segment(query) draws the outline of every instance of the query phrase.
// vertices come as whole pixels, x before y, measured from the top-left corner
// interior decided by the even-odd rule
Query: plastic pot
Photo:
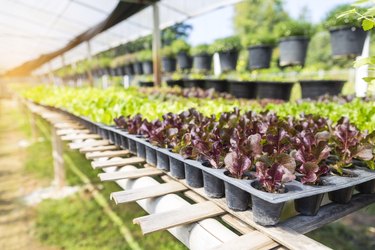
[[[264,226],[269,226],[277,224],[279,222],[281,214],[284,204],[284,202],[280,203],[271,203],[264,200],[253,195],[252,196],[252,204],[253,220],[257,223]]]
[[[162,63],[163,71],[166,72],[172,72],[176,71],[176,60],[175,58],[163,57],[162,59]]]
[[[282,38],[279,43],[280,53],[280,63],[279,61],[280,66],[284,67],[285,66],[300,65],[304,65],[305,63],[306,56],[309,40],[307,37],[285,37],[287,38]]]
[[[347,27],[342,27],[330,29],[331,44],[332,52],[332,56],[345,56],[350,55],[352,56],[361,55],[366,37],[367,33],[361,28],[351,27],[345,26]]]
[[[313,99],[326,94],[331,95],[339,95],[341,92],[345,81],[337,80],[301,80],[300,82],[299,80],[302,90],[302,98],[309,98]]]
[[[143,143],[137,142],[136,141],[137,155],[137,156],[142,158],[146,159],[146,147]]]
[[[124,66],[124,70],[126,75],[134,75],[135,72],[134,71],[133,64],[129,64]]]
[[[289,82],[272,82],[258,81],[257,84],[257,98],[261,99],[265,98],[274,99],[279,99],[287,101],[290,99],[291,90],[293,86],[293,83]]]
[[[231,209],[235,211],[244,211],[248,209],[251,196],[249,193],[227,182],[224,182],[225,186],[225,194],[227,206]]]
[[[178,179],[184,179],[185,177],[184,164],[185,163],[180,160],[173,158],[174,157],[169,157],[169,160],[170,172],[172,176]]]
[[[123,70],[123,66],[120,66],[116,68],[116,74],[117,76],[121,76],[125,75],[125,74]]]
[[[153,148],[149,146],[146,146],[146,162],[151,165],[156,166],[157,162],[156,150]]]
[[[255,99],[256,97],[257,82],[245,81],[238,81],[230,80],[229,83],[229,90],[230,94],[237,98]]]
[[[212,55],[206,54],[198,54],[200,55],[195,55],[193,58],[193,67],[198,70],[207,70],[207,71],[211,69],[212,59]]]
[[[314,216],[318,213],[324,194],[317,194],[319,195],[314,195],[312,196],[299,199],[296,199],[294,202],[295,210],[301,214],[304,215],[310,216]]]
[[[139,84],[140,87],[153,87],[154,86],[154,82],[150,81],[146,82],[144,81],[140,81]]]
[[[204,186],[204,190],[207,196],[211,198],[220,198],[224,197],[225,193],[224,181],[204,171],[203,172],[203,178]]]
[[[179,68],[184,70],[185,69],[191,69],[192,67],[192,59],[190,55],[189,55],[185,52],[179,52],[176,57],[178,66]]]
[[[199,188],[203,187],[203,174],[201,169],[197,168],[186,163],[184,163],[185,176],[187,184],[191,187],[195,188]]]
[[[149,75],[147,74],[153,74],[153,62],[151,61],[144,61],[143,63],[142,61],[142,66],[143,74]]]
[[[353,189],[354,191],[354,186],[353,186],[351,187],[350,187],[334,191],[328,193],[329,199],[333,202],[341,204],[345,204],[349,203],[352,197]]]
[[[183,80],[181,79],[179,80],[166,80],[167,85],[170,87],[178,86],[181,87],[183,86]]]
[[[134,73],[137,75],[142,75],[143,73],[143,71],[142,62],[135,62],[134,64],[133,62]]]
[[[157,150],[156,153],[157,160],[156,163],[157,168],[167,171],[170,171],[169,159],[168,155],[161,152]]]
[[[134,154],[137,154],[137,145],[136,141],[130,138],[128,138],[129,151]]]
[[[194,88],[192,87],[199,88],[204,88],[205,82],[205,80],[201,79],[184,79],[183,82],[183,88]]]
[[[254,46],[250,46],[248,49],[249,55],[248,67],[250,70],[257,69],[269,68],[272,56],[272,53],[273,47],[269,45],[258,45]]]
[[[120,147],[123,149],[129,149],[129,146],[127,137],[123,136],[121,136],[121,142]]]
[[[228,88],[229,89],[227,80],[211,79],[206,79],[204,88],[206,89],[210,89],[212,88],[217,92],[228,92]]]
[[[235,70],[237,65],[238,55],[238,51],[236,50],[230,50],[232,51],[220,52],[219,53],[220,63],[221,69],[222,71],[226,71]]]
[[[357,189],[360,193],[365,194],[374,194],[375,192],[375,179],[373,180],[371,180],[363,183],[356,186],[356,191]]]

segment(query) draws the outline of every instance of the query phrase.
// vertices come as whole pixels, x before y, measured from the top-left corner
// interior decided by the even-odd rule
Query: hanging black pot
[[[229,93],[235,97],[238,98],[255,99],[256,97],[257,84],[256,82],[248,81],[242,81],[228,80],[229,84]]]
[[[346,188],[334,191],[328,193],[329,199],[334,202],[341,204],[345,204],[349,203],[352,197],[354,186]]]
[[[192,67],[192,59],[190,55],[189,55],[185,52],[179,52],[177,55],[177,63],[179,68],[183,70],[186,69],[191,69]]]
[[[206,195],[211,198],[220,198],[224,197],[225,193],[224,181],[218,178],[207,172],[203,171],[203,176],[204,190]]]
[[[251,195],[247,192],[227,182],[225,182],[225,194],[227,206],[231,209],[235,211],[244,211],[248,209],[250,201]]]
[[[157,162],[157,159],[156,152],[155,148],[148,146],[146,146],[146,162],[151,165],[156,166]]]
[[[150,81],[140,81],[139,84],[140,87],[153,87],[154,86],[154,82]]]
[[[200,55],[195,55],[193,58],[193,67],[198,70],[211,70],[212,56],[213,55],[205,54],[198,54]]]
[[[360,193],[365,194],[374,194],[375,192],[375,179],[373,180],[371,180],[360,184],[356,186],[356,191],[357,189]]]
[[[135,62],[134,64],[133,62],[134,73],[137,75],[142,75],[143,73],[143,71],[142,62]]]
[[[172,157],[169,157],[169,160],[170,172],[172,176],[178,179],[184,179],[185,177],[185,175],[184,162],[183,162],[180,160],[176,159]]]
[[[125,75],[123,70],[123,66],[118,66],[116,69],[116,74],[117,76],[121,76]]]
[[[249,54],[248,67],[250,70],[257,69],[269,68],[272,56],[272,52],[273,48],[271,45],[258,45],[254,46],[250,46],[248,49]]]
[[[221,69],[223,71],[228,71],[235,70],[237,65],[238,55],[239,54],[237,50],[229,50],[231,51],[219,52],[219,56]]]
[[[258,81],[257,84],[257,98],[261,99],[265,98],[274,99],[279,99],[287,101],[290,99],[290,96],[293,85],[293,83],[289,82],[274,82]]]
[[[302,98],[309,98],[313,99],[326,94],[333,96],[335,95],[339,95],[341,92],[345,81],[337,80],[301,80],[300,82],[299,80],[302,90]]]
[[[124,66],[124,70],[126,75],[134,75],[135,72],[134,71],[133,64],[129,64]]]
[[[295,210],[301,214],[304,215],[310,216],[314,216],[318,213],[324,194],[319,194],[308,197],[300,198],[301,199],[296,199],[294,202]]]
[[[205,82],[205,80],[201,79],[184,79],[183,82],[183,88],[194,88],[192,87],[199,88],[204,88]]]
[[[279,222],[282,210],[285,203],[284,202],[280,203],[271,203],[264,200],[255,196],[256,195],[252,195],[252,204],[253,220],[257,223],[264,226],[269,226],[277,224]]]
[[[184,163],[185,176],[187,184],[191,187],[195,188],[199,188],[203,187],[203,175],[202,170],[191,165],[186,163]]]
[[[204,88],[206,89],[210,89],[212,88],[217,92],[228,92],[229,89],[227,80],[213,79],[207,79],[205,80],[205,84]]]
[[[172,72],[176,71],[176,59],[174,58],[167,57],[163,57],[162,60],[163,71],[166,72]]]
[[[350,55],[352,56],[361,55],[366,37],[367,33],[361,28],[351,27],[339,27],[337,28],[330,29],[331,42],[332,54],[334,56],[343,56]]]
[[[183,86],[183,81],[182,79],[178,80],[174,80],[170,79],[168,80],[166,80],[167,85],[170,87],[178,86],[181,87]]]
[[[148,75],[149,74],[153,74],[153,62],[151,61],[146,61],[142,62],[143,75],[144,74]]]
[[[170,157],[166,154],[162,152],[157,150],[156,153],[157,160],[156,163],[157,168],[167,171],[170,171],[169,158]]]
[[[284,67],[285,66],[300,65],[304,66],[305,62],[307,51],[309,40],[307,37],[285,37],[287,38],[282,38],[279,43],[280,53],[280,63],[279,61],[280,66]]]

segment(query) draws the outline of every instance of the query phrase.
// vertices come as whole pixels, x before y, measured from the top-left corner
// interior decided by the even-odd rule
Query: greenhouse
[[[375,61],[374,52],[375,4],[373,0],[110,0],[1,0],[0,35],[0,249],[123,249],[127,250],[154,249],[171,250],[248,249],[375,249]]]

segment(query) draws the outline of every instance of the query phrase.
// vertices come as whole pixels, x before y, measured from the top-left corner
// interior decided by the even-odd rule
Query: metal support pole
[[[94,85],[92,72],[92,61],[91,44],[89,39],[86,43],[87,45],[87,50],[88,56],[87,54],[88,62],[88,73],[87,71],[88,75],[89,85],[92,87]]]
[[[59,136],[57,135],[55,127],[52,127],[52,150],[54,165],[54,183],[58,189],[62,189],[65,185],[65,171],[63,155],[63,147],[62,142]]]
[[[153,62],[154,82],[155,86],[160,86],[161,84],[161,57],[160,53],[161,45],[160,26],[159,9],[158,3],[155,3],[152,5],[153,9],[153,41],[152,45],[153,55]]]

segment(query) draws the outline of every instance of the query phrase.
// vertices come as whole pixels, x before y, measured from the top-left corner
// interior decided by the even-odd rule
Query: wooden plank
[[[375,202],[375,194],[357,194],[352,197],[351,203],[346,204],[342,204],[330,203],[320,208],[319,213],[315,216],[305,216],[299,215],[287,220],[283,223],[281,225],[285,227],[288,227],[300,233],[304,234],[311,231],[321,227],[326,224],[330,223],[345,216],[358,210],[366,206]]]
[[[89,140],[91,141],[78,142],[70,143],[69,145],[70,149],[77,149],[90,147],[99,146],[103,146],[110,145],[110,142],[107,140]]]
[[[61,140],[66,141],[80,140],[85,139],[97,139],[101,138],[101,136],[97,134],[77,134],[73,135],[69,135],[63,136],[62,135]]]
[[[106,157],[110,157],[108,158],[123,156],[128,155],[130,152],[127,150],[115,150],[117,151],[112,151],[96,152],[86,153],[86,155],[85,155],[87,159],[92,159]]]
[[[246,224],[241,221],[237,218],[230,214],[226,214],[221,216],[221,219],[226,223],[235,229],[239,232],[243,234],[246,234],[250,232],[254,231],[254,228],[250,227]],[[274,242],[270,239],[270,240],[269,244],[270,243]],[[277,243],[276,245],[278,245]]]
[[[141,168],[136,170],[124,172],[118,171],[117,172],[103,173],[98,174],[98,178],[99,177],[101,181],[113,181],[123,179],[134,179],[146,176],[151,176],[160,175],[164,172],[160,170],[155,168]]]
[[[168,194],[186,190],[187,188],[183,185],[180,183],[176,182],[172,182],[170,183],[165,183],[148,187],[132,189],[123,191],[115,192],[111,194],[111,198],[118,204],[124,203],[131,202],[148,198],[157,197]]]
[[[237,238],[227,242],[213,249],[218,250],[230,250],[234,249],[249,250],[256,250],[260,249],[264,247],[268,247],[270,239],[269,237],[265,235],[258,231],[253,231],[251,232],[243,235]]]
[[[188,224],[219,215],[225,213],[225,211],[213,203],[213,202],[207,201],[206,202],[185,206],[166,212],[140,217],[133,220],[133,223],[140,224],[143,234],[164,230],[174,227],[182,225]]]
[[[119,149],[119,147],[115,145],[107,145],[103,146],[87,147],[80,148],[80,150],[78,150],[82,153],[97,152],[98,152],[110,150],[114,150]]]
[[[90,130],[86,129],[61,129],[56,132],[58,136],[73,134],[87,134],[91,132]]]
[[[64,122],[60,122],[58,123],[54,123],[53,126],[58,129],[84,129],[85,127],[79,124],[75,123],[68,123]]]
[[[95,169],[100,168],[111,167],[118,166],[116,167],[132,164],[143,163],[145,160],[143,158],[137,157],[132,157],[130,158],[124,158],[120,160],[120,159],[104,161],[103,162],[97,161],[91,163],[92,167]]]

